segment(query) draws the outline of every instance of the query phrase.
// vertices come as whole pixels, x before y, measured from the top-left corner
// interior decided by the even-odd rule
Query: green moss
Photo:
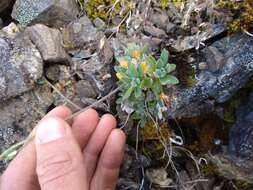
[[[184,1],[185,3],[185,0],[160,0],[160,6],[162,9],[166,9],[169,8],[169,4],[172,3],[175,7],[179,8]]]
[[[110,8],[115,4],[116,0],[89,0],[86,4],[84,8],[88,15],[89,16],[92,18],[96,18],[98,17],[104,20],[107,20],[111,14],[112,18],[113,17],[117,15],[119,13],[120,9],[120,5],[118,4],[117,3],[115,7],[110,13]]]
[[[228,23],[229,30],[232,32],[234,32],[242,30],[248,30],[253,24],[253,10],[252,12],[253,6],[253,1],[251,0],[246,0],[234,2],[235,1],[222,0],[218,0],[216,6],[216,7],[218,10],[226,13],[232,15],[233,19],[233,20]]]
[[[244,181],[236,181],[235,184],[240,190],[244,190],[251,189],[252,185],[253,184],[248,183],[250,182]]]
[[[154,160],[162,162],[164,161],[166,162],[167,157],[164,157],[164,153],[165,149],[164,145],[161,143],[161,139],[165,140],[166,142],[171,137],[172,133],[171,129],[169,128],[167,123],[162,123],[159,127],[159,132],[156,127],[151,120],[150,122],[149,122],[147,122],[145,127],[141,128],[140,129],[140,133],[141,149],[144,154]]]
[[[163,9],[168,8],[169,0],[161,0],[161,6]]]
[[[120,0],[122,1],[114,0],[89,0],[85,2],[83,1],[85,0],[78,0],[80,5],[85,11],[90,18],[100,18],[104,20],[104,21],[108,21],[108,19],[118,16],[120,17],[124,17],[127,12],[131,9],[132,9],[133,4],[132,1],[128,1]],[[124,8],[123,15],[122,13],[123,7]]]

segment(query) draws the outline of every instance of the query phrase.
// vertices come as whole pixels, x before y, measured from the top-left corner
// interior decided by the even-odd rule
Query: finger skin
[[[83,151],[85,169],[87,173],[87,181],[91,181],[91,179],[95,171],[95,169],[97,165],[98,158],[104,147],[109,136],[111,132],[116,126],[116,120],[112,115],[108,114],[105,114],[101,119],[91,137],[87,145]]]
[[[124,153],[124,148],[126,139],[125,135],[122,130],[118,129],[114,129],[111,133],[108,139],[99,159],[99,160],[96,171],[93,177],[90,188],[92,190],[114,190],[116,186],[117,179],[119,174],[120,166],[122,162]]]
[[[24,147],[16,157],[9,165],[7,169],[2,176],[1,179],[0,189],[3,190],[35,190],[40,189],[39,186],[36,173],[36,154],[34,142],[30,142],[26,147]],[[48,113],[45,117],[50,117],[55,116],[63,119],[70,116],[72,111],[68,108],[64,106],[61,106],[54,109]]]
[[[82,150],[85,147],[89,140],[92,134],[95,130],[99,121],[99,116],[97,112],[93,109],[90,109],[80,114],[75,118],[72,126],[72,130],[74,135]]]
[[[51,117],[42,121],[39,125],[36,136],[37,169],[36,169],[41,190],[76,190],[87,189],[88,185],[86,178],[86,174],[84,169],[83,158],[82,152],[75,138],[69,125],[65,121],[60,119],[56,117]],[[52,131],[52,129],[56,127],[61,130],[61,135],[57,136],[51,134],[60,134]],[[47,137],[48,140],[47,132],[52,132],[50,135],[50,140],[45,141],[43,137]]]

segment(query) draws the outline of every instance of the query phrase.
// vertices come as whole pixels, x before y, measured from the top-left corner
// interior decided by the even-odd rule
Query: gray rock
[[[3,28],[2,29],[0,32],[1,33],[9,38],[13,39],[14,38],[20,33],[20,29],[16,24],[12,22],[13,23],[11,23],[7,26],[6,26]]]
[[[251,174],[253,177],[253,90],[252,92],[249,101],[246,105],[241,106],[237,111],[237,119],[236,124],[232,127],[230,133],[229,148],[229,152],[235,159],[234,160],[235,162],[238,166],[248,170]]]
[[[39,120],[44,116],[52,102],[52,97],[50,88],[44,86],[40,86],[33,91],[25,93],[21,96],[14,98],[8,100],[4,102],[0,101],[0,118],[2,118],[0,121],[0,150],[1,152],[10,147],[14,143],[18,142],[25,139]],[[0,171],[3,171],[5,164],[2,162],[0,162]]]
[[[63,42],[62,41],[62,37],[60,31],[56,29],[53,29],[41,24],[37,24],[35,25],[27,28],[26,32],[27,32],[31,40],[36,46],[40,52],[44,61],[51,63],[61,63],[65,64],[69,63],[70,58],[69,57],[62,46]]]
[[[189,50],[194,48],[199,49],[199,48],[201,45],[201,43],[206,43],[204,42],[219,35],[225,31],[226,31],[226,27],[225,26],[221,24],[217,24],[208,29],[196,34],[197,35],[182,37],[184,38],[180,37],[171,44],[171,47],[175,49],[173,50],[180,52]]]
[[[108,42],[104,40],[104,47],[100,49],[98,53],[93,54],[91,58],[87,60],[80,60],[76,62],[78,68],[77,69],[81,74],[80,76],[84,79],[88,79],[99,91],[100,95],[104,96],[110,92],[114,85],[111,75],[112,63],[113,57],[113,53],[111,48]]]
[[[4,36],[0,36],[0,58],[1,56],[0,63],[0,102],[9,98],[13,97],[30,90],[34,87],[36,80],[42,77],[43,65],[42,59],[39,52],[29,39],[27,35],[22,35],[22,34],[13,39],[9,39]]]
[[[96,28],[98,28],[100,30],[104,30],[106,28],[106,24],[103,20],[99,18],[95,18],[93,22]]]
[[[100,34],[94,26],[90,20],[87,16],[82,16],[82,17],[74,21],[65,28],[63,30],[63,34],[64,44],[66,48],[74,49],[76,48],[80,48],[87,44],[91,42],[94,42],[98,40],[100,36]]]
[[[198,80],[197,84],[190,88],[186,89],[179,89],[174,92],[171,99],[171,105],[168,111],[168,116],[174,118],[194,117],[202,113],[211,112],[214,108],[214,103],[223,103],[231,98],[247,81],[253,74],[253,38],[250,37],[244,34],[239,33],[229,37],[216,42],[211,46],[224,55],[224,63],[221,64],[217,63],[212,63],[220,66],[216,68],[219,69],[214,72],[207,70],[203,70],[197,75]],[[221,59],[214,59],[214,62]],[[202,52],[205,54],[205,51]]]
[[[206,70],[207,69],[212,72],[214,72],[218,71],[223,67],[226,62],[224,54],[217,49],[217,48],[213,46],[209,46],[203,50],[204,52],[205,57],[207,66]]]
[[[67,24],[73,20],[75,19],[75,18],[78,14],[79,13],[77,4],[76,4],[75,0],[31,0],[16,0],[16,2],[13,8],[12,15],[13,19],[17,20],[20,24],[26,26],[26,25],[30,25],[36,23],[40,23],[53,27],[61,27]]]
[[[166,31],[168,34],[172,34],[176,31],[177,27],[174,23],[170,22],[168,22],[166,27]]]
[[[50,80],[55,81],[53,82],[67,80],[71,79],[70,67],[69,66],[61,65],[51,65],[44,70],[46,70],[45,74],[46,72],[46,77]]]
[[[165,32],[165,31],[150,24],[146,24],[143,28],[145,33],[154,37],[161,38],[166,38],[167,36]]]
[[[60,69],[59,65],[52,65],[47,68],[45,70],[46,77],[50,80],[55,82],[58,81],[60,73]]]
[[[150,21],[156,26],[159,28],[164,29],[166,29],[167,25],[169,21],[169,18],[167,13],[165,12],[156,12],[152,14],[149,17]]]
[[[210,164],[211,163],[218,169],[217,174],[224,177],[229,180],[235,180],[242,181],[249,184],[252,184],[253,178],[252,168],[252,164],[251,162],[249,167],[248,165],[247,168],[251,168],[251,171],[246,171],[248,170],[240,166],[237,164],[246,160],[241,160],[240,156],[239,158],[237,158],[232,156],[225,153],[221,153],[219,154],[210,156],[207,158]],[[248,163],[249,165],[249,162],[247,162],[243,163],[246,165]]]
[[[95,89],[90,83],[90,82],[85,80],[81,80],[76,83],[76,90],[77,96],[80,98],[84,98],[82,97],[97,99],[95,98],[99,95],[98,94]]]

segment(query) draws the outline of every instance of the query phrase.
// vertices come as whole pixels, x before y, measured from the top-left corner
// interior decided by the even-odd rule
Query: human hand
[[[125,134],[119,129],[115,129],[116,125],[116,120],[112,115],[106,114],[100,120],[96,111],[92,109],[86,111],[74,118],[72,122],[67,123],[63,120],[71,115],[71,111],[66,107],[61,106],[56,108],[50,112],[39,122],[35,140],[26,146],[9,165],[7,169],[1,177],[0,190],[111,190],[115,189],[121,162],[122,162],[125,142]]]

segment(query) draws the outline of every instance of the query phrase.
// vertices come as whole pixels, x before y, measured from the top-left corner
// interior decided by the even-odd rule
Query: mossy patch
[[[112,18],[114,17],[118,17],[123,18],[127,13],[127,12],[133,8],[133,3],[132,1],[128,1],[122,0],[121,1],[115,0],[90,0],[86,1],[82,0],[78,0],[80,5],[84,10],[90,18],[99,18],[105,21],[107,21]]]
[[[231,15],[233,19],[228,23],[229,30],[232,32],[234,32],[242,30],[248,30],[252,25],[253,27],[253,10],[252,12],[253,6],[253,2],[252,0],[234,1],[222,0],[218,0],[216,4],[217,11],[218,10],[224,12],[227,14]]]
[[[165,146],[160,142],[163,141],[169,142],[169,138],[172,136],[172,132],[167,123],[162,123],[161,125],[157,126],[152,122],[148,122],[145,127],[141,128],[140,129],[140,139],[142,152],[149,157],[155,160],[165,161],[167,159],[164,156]],[[159,129],[156,128],[159,127]]]

